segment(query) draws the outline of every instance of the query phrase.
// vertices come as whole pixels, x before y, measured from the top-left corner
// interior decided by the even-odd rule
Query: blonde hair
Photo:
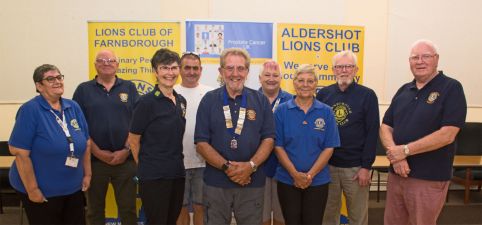
[[[313,65],[309,64],[301,64],[296,70],[293,78],[293,82],[297,79],[299,74],[303,73],[307,73],[312,74],[316,82],[318,81],[318,77],[316,76],[315,67]]]

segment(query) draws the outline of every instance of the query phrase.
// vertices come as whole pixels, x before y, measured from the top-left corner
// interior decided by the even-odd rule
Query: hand
[[[406,159],[403,159],[403,160],[393,163],[393,168],[396,174],[400,175],[402,177],[408,177],[409,172],[410,174],[410,169],[408,163]]]
[[[400,161],[406,158],[406,156],[404,152],[404,149],[402,145],[399,145],[395,146],[387,147],[387,152],[386,150],[387,156],[387,157],[392,164],[396,162]]]
[[[112,160],[107,164],[114,165],[118,165],[124,163],[126,159],[127,159],[130,154],[130,151],[126,149],[122,149],[124,150],[120,150],[112,152],[112,156],[113,156]]]
[[[99,151],[94,151],[92,152],[95,157],[104,162],[110,165],[111,165],[111,162],[114,158],[113,152],[106,150],[97,150]]]
[[[84,192],[88,190],[90,186],[91,176],[89,175],[87,175],[83,177],[82,184],[82,191]]]
[[[251,165],[247,162],[239,162],[231,161],[230,164],[229,168],[225,172],[230,179],[234,182],[239,184],[242,186],[244,186],[250,183],[251,179],[250,175],[252,174],[252,170]]]
[[[42,203],[46,202],[46,199],[43,194],[39,188],[35,188],[35,189],[27,193],[28,195],[29,200],[36,203]]]
[[[292,177],[294,182],[293,182],[295,187],[302,189],[306,189],[307,188],[311,185],[312,181],[312,176],[309,174],[308,173],[296,172]]]
[[[358,184],[361,186],[367,186],[371,183],[370,182],[371,179],[369,170],[365,168],[360,168],[356,174],[354,175],[353,180],[358,180]]]

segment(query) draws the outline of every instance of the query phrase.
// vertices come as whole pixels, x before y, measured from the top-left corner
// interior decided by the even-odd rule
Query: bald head
[[[97,73],[97,75],[105,78],[110,77],[115,77],[115,75],[119,65],[118,60],[113,50],[107,49],[103,49],[98,52],[95,59],[95,66]]]

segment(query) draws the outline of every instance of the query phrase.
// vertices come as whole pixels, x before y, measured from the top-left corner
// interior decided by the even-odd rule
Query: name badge
[[[79,159],[74,156],[70,156],[66,158],[66,160],[65,165],[69,167],[76,168],[77,168],[79,160]]]

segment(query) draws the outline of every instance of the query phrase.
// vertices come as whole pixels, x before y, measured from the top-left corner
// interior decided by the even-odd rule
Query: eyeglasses
[[[249,69],[247,67],[243,66],[236,66],[238,67],[232,66],[224,66],[226,67],[221,67],[225,70],[231,73],[235,71],[236,70],[241,73],[245,72]]]
[[[425,62],[429,60],[430,60],[438,54],[424,54],[420,55],[410,56],[409,59],[410,62],[416,62],[420,59]]]
[[[160,66],[158,67],[161,72],[167,72],[171,71],[174,72],[178,72],[180,67],[178,66],[170,66],[172,67],[166,66]]]
[[[343,69],[348,70],[352,70],[357,66],[352,64],[348,64],[346,65],[336,65],[332,67],[336,70],[338,70],[342,71]]]
[[[301,79],[296,79],[295,81],[298,83],[302,84],[306,84],[311,85],[315,84],[317,82],[313,79],[309,79],[305,80]]]
[[[56,79],[57,80],[60,82],[64,80],[64,75],[60,75],[56,76],[51,76],[44,78],[39,81],[40,82],[44,80],[45,80],[49,83],[55,83]]]
[[[95,63],[109,64],[118,62],[116,61],[118,60],[114,58],[114,59],[109,58],[107,59],[101,58],[97,58],[95,61],[97,62]]]

